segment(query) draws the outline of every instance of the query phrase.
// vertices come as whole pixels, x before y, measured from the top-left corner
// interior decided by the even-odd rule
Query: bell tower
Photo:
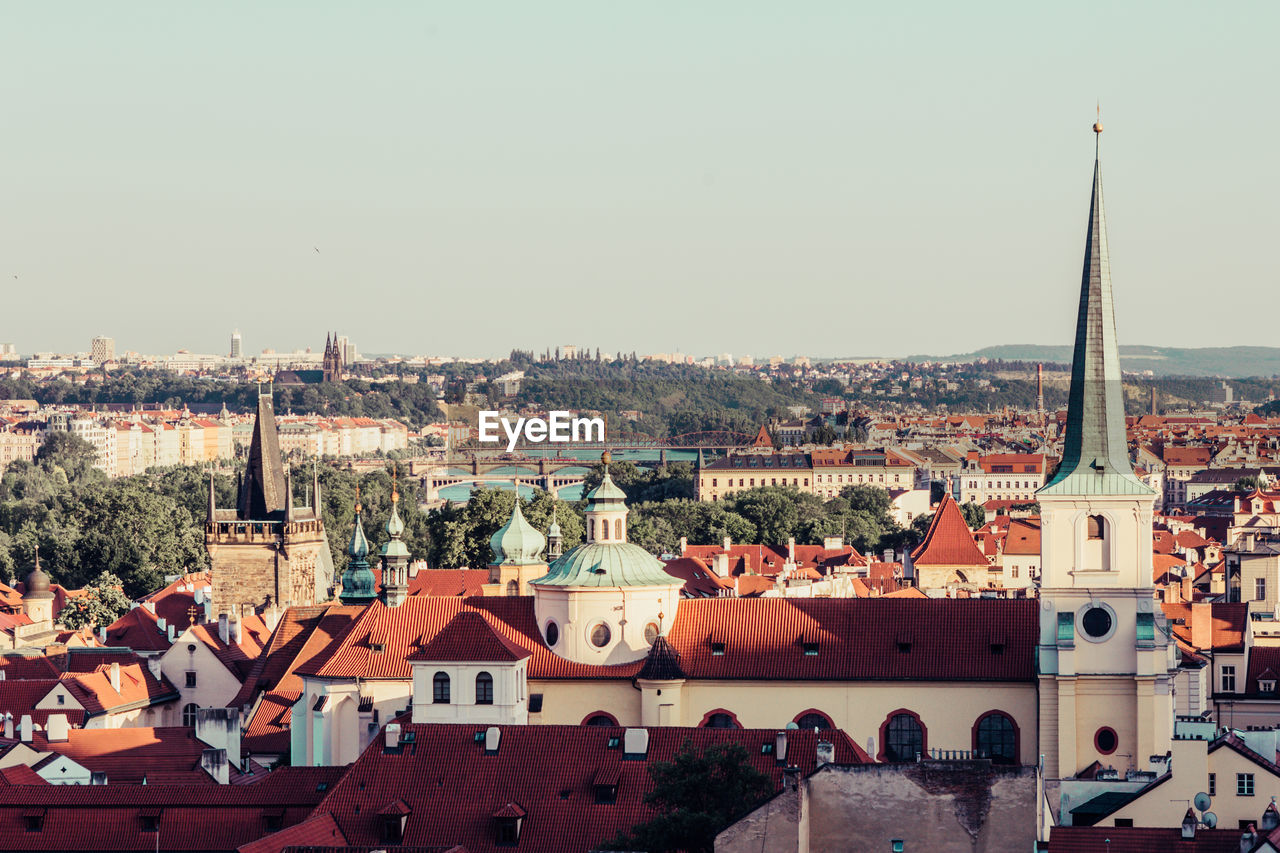
[[[1047,778],[1069,778],[1096,760],[1119,770],[1146,769],[1149,756],[1166,753],[1172,735],[1175,652],[1155,596],[1152,571],[1152,516],[1155,493],[1135,476],[1129,457],[1114,314],[1099,159],[1096,152],[1062,461],[1054,476],[1037,493],[1042,518],[1042,568],[1039,657],[1040,742]],[[1093,129],[1100,140],[1100,120]]]

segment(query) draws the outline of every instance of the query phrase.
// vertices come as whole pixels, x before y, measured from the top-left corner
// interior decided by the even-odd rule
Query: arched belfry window
[[[1105,538],[1105,531],[1106,523],[1104,518],[1100,515],[1090,515],[1087,520],[1087,538],[1090,540],[1101,540]]]
[[[615,519],[614,526],[614,538],[619,541],[623,539],[622,524],[622,519]]]

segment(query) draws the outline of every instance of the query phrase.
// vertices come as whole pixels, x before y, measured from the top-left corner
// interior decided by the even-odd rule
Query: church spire
[[[287,486],[272,403],[272,395],[270,391],[263,393],[260,386],[257,413],[250,445],[244,490],[240,497],[239,515],[241,520],[272,520],[276,514],[285,509],[285,501]]]
[[[1093,126],[1096,138],[1092,191],[1082,274],[1082,279],[1062,461],[1054,477],[1040,492],[1050,494],[1145,494],[1150,490],[1136,478],[1129,458],[1119,356],[1116,333],[1100,166],[1100,135],[1103,129],[1100,119]]]

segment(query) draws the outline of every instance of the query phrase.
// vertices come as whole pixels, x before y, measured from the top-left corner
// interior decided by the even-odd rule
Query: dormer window
[[[43,828],[43,824],[46,810],[43,808],[25,809],[23,816],[25,831],[30,832],[41,832]]]
[[[1276,690],[1276,685],[1277,683],[1275,679],[1266,679],[1264,680],[1259,680],[1259,691],[1263,693],[1274,693]]]
[[[817,642],[804,642],[803,644],[804,656],[817,656],[819,649]]]
[[[610,768],[601,768],[595,775],[592,785],[596,804],[612,804],[616,802],[620,778],[620,768],[615,766]]]
[[[495,845],[500,846],[514,846],[518,843],[523,820],[526,815],[525,810],[515,803],[508,803],[493,813],[495,833]]]
[[[899,653],[910,653],[913,643],[913,637],[906,634],[899,634],[896,638],[896,648]]]
[[[724,656],[726,649],[726,644],[723,642],[711,642],[711,651],[714,656]]]
[[[159,822],[161,811],[160,809],[145,809],[140,812],[139,817],[141,825],[141,831],[148,833],[154,833],[159,831]]]

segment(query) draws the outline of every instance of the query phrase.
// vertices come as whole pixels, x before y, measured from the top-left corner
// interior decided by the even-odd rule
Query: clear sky
[[[1280,3],[1136,3],[570,2],[14,2],[0,21],[0,336],[23,350],[86,350],[92,334],[113,335],[119,350],[224,352],[233,327],[243,332],[246,352],[322,345],[328,328],[350,335],[362,350],[482,356],[573,342],[610,351],[840,355],[948,354],[997,343],[1070,343],[1092,171],[1094,99],[1102,98],[1104,175],[1120,342],[1178,346],[1274,344],[1280,161],[1277,157]]]

